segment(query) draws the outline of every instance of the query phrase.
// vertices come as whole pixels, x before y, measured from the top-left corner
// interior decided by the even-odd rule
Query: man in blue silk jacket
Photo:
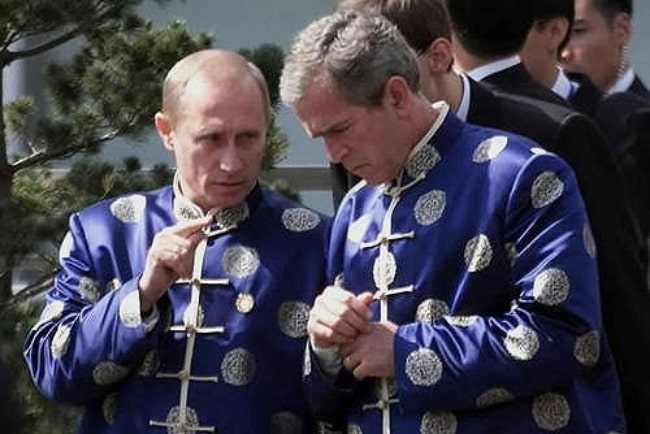
[[[164,83],[162,111],[155,115],[155,125],[165,147],[175,155],[177,169],[173,185],[156,191],[139,193],[100,202],[71,216],[69,231],[60,249],[60,270],[49,293],[43,313],[26,340],[24,355],[36,384],[48,398],[86,406],[79,433],[229,433],[233,434],[310,433],[314,429],[301,386],[301,369],[307,334],[306,327],[311,302],[325,283],[325,251],[330,219],[260,186],[257,180],[271,117],[267,84],[258,69],[236,53],[206,49],[182,59],[170,70]]]
[[[601,327],[596,253],[587,215],[572,170],[563,160],[522,136],[461,122],[442,101],[431,105],[420,91],[415,55],[397,29],[382,16],[349,11],[335,13],[314,22],[298,34],[285,61],[280,89],[283,102],[292,107],[309,136],[322,138],[330,160],[362,179],[343,199],[334,218],[327,269],[330,285],[316,298],[308,324],[310,340],[303,375],[313,412],[337,425],[346,424],[348,433],[498,433],[503,434],[625,432],[615,367]]]

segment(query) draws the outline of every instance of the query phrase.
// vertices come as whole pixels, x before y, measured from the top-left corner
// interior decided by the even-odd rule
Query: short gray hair
[[[301,98],[308,87],[325,72],[332,78],[338,90],[349,103],[370,106],[381,105],[385,82],[392,76],[400,76],[405,79],[412,91],[417,92],[419,88],[419,74],[415,54],[402,35],[390,21],[378,14],[347,10],[337,12],[314,21],[297,35],[287,56],[280,80],[280,96],[285,104],[292,105]]]

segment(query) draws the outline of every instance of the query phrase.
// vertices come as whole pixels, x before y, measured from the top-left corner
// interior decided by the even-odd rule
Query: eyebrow
[[[326,134],[330,133],[333,130],[339,129],[343,127],[347,127],[351,121],[349,119],[345,119],[337,122],[321,130],[316,132],[312,131],[312,136],[313,138],[317,138],[321,137]]]

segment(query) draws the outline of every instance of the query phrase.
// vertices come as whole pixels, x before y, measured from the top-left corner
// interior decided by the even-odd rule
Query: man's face
[[[562,54],[562,65],[567,71],[585,73],[595,85],[604,90],[612,86],[616,80],[621,57],[621,47],[626,44],[629,36],[618,24],[619,20],[609,21],[592,4],[592,0],[575,0],[575,21],[569,43]]]
[[[348,171],[372,184],[376,184],[388,181],[396,177],[407,156],[397,143],[397,116],[385,101],[379,106],[364,106],[347,102],[329,78],[320,77],[315,80],[293,107],[307,134],[312,137],[322,137],[330,162],[341,163]]]
[[[177,119],[170,134],[168,146],[174,153],[184,195],[205,210],[216,207],[221,208],[231,207],[240,204],[256,184],[265,146],[267,126],[262,93],[256,81],[251,77],[225,83],[215,84],[201,77],[191,79],[179,101]]]

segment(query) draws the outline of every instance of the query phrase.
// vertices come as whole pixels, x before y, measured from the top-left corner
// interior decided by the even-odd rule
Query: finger
[[[165,230],[172,234],[180,236],[185,238],[195,233],[200,233],[205,228],[211,224],[212,220],[212,216],[204,216],[204,217],[179,223],[173,226],[167,227]]]
[[[320,323],[332,329],[336,333],[351,339],[358,335],[360,331],[355,324],[347,319],[345,315],[342,316],[334,314],[326,309],[318,309],[314,311],[315,319]]]
[[[366,319],[361,317],[347,305],[338,300],[327,299],[326,297],[318,297],[311,313],[312,316],[329,327],[334,329],[338,332],[350,337],[353,337],[360,333],[365,333],[368,327]]]
[[[318,347],[328,347],[334,345],[350,344],[354,339],[339,333],[322,323],[315,321],[309,324],[309,333]]]
[[[358,380],[362,380],[368,377],[369,376],[366,369],[364,364],[362,363],[358,363],[351,371],[352,375]]]
[[[352,372],[357,368],[360,363],[359,362],[354,360],[351,356],[347,356],[343,358],[343,365],[348,371]]]
[[[369,308],[364,299],[359,300],[353,293],[338,287],[328,287],[320,297],[327,302],[328,309],[335,315],[344,316],[348,322],[360,331],[367,331],[368,327],[368,322],[372,317],[372,312]]]
[[[368,306],[374,301],[374,297],[372,293],[370,292],[365,292],[363,293],[362,293],[357,296],[357,300],[361,303],[366,306]]]

